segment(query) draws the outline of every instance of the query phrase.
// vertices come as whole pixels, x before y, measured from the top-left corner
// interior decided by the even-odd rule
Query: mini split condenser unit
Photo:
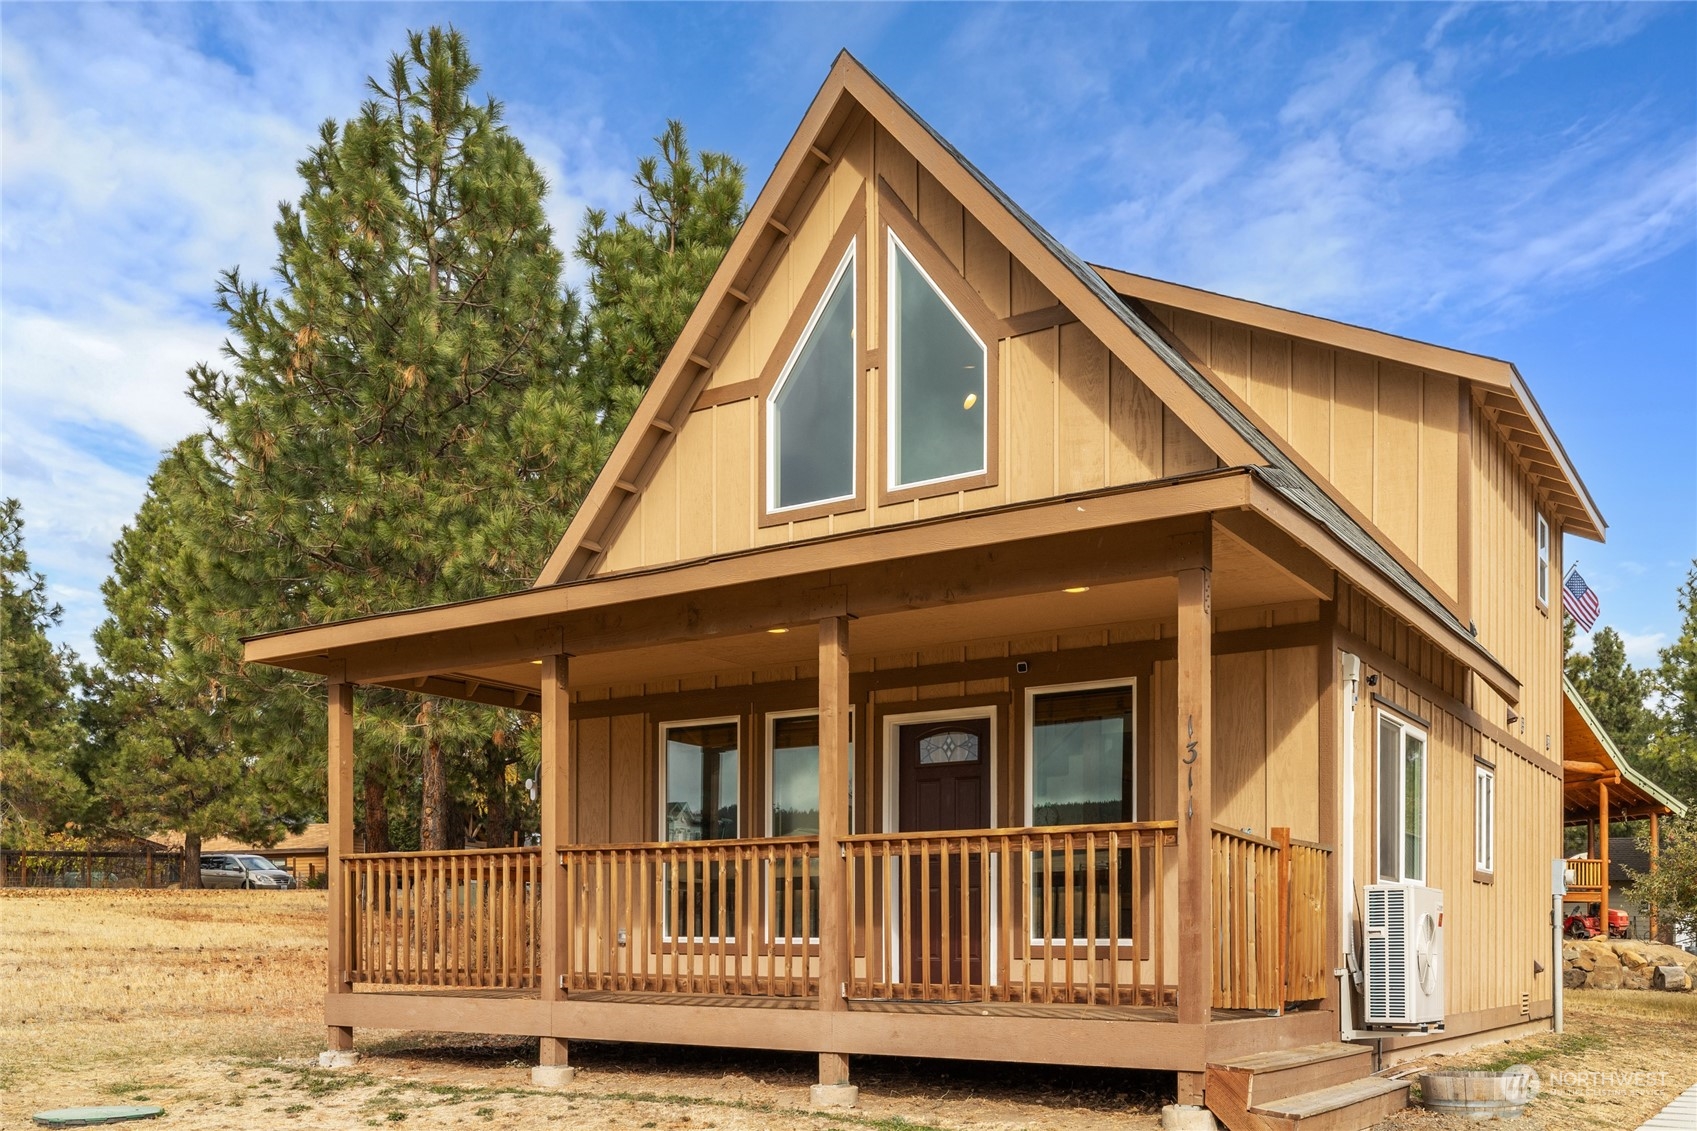
[[[1441,1026],[1444,1018],[1443,950],[1442,945],[1443,891],[1416,885],[1385,883],[1365,887],[1366,1026],[1419,1027]]]

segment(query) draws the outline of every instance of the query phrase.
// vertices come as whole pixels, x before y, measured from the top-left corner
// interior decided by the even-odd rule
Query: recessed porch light
[[[780,626],[770,628],[766,631],[770,634],[784,634],[790,632],[789,628]]]
[[[1080,586],[1066,587],[1062,592],[1069,594],[1081,594],[1089,591],[1090,586]]]

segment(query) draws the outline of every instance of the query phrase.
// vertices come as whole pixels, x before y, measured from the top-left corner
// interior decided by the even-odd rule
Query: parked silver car
[[[200,867],[201,883],[204,888],[277,889],[292,889],[298,886],[294,878],[272,861],[258,855],[246,854],[206,854],[201,857]]]

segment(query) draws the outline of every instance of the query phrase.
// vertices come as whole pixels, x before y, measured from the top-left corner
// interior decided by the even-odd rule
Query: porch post
[[[1653,876],[1658,869],[1659,847],[1659,837],[1658,814],[1652,811],[1649,816],[1649,872]],[[1660,941],[1657,908],[1652,902],[1649,907],[1649,933],[1652,941]]]
[[[1606,781],[1599,781],[1598,831],[1599,857],[1601,861],[1599,927],[1606,939],[1608,932],[1609,888],[1609,871],[1610,861],[1608,807],[1608,786]]]
[[[554,1002],[565,999],[564,980],[569,968],[566,876],[558,855],[569,834],[568,815],[571,809],[570,714],[568,682],[568,657],[563,654],[543,657],[540,692],[541,726],[538,784],[540,800],[540,871],[541,1001]],[[543,1034],[540,1038],[538,1066],[532,1069],[533,1086],[560,1087],[570,1082],[576,1071],[569,1066],[567,1040]]]
[[[1202,542],[1201,566],[1178,571],[1177,646],[1178,821],[1179,825],[1178,889],[1179,929],[1178,1013],[1181,1024],[1204,1024],[1210,1019],[1214,972],[1212,968],[1214,933],[1212,920],[1211,845],[1213,818],[1211,787],[1212,661],[1211,642],[1211,570],[1206,533]]]
[[[354,779],[354,749],[353,684],[333,676],[328,683],[327,805],[328,835],[327,847],[328,928],[327,991],[332,995],[350,993],[347,945],[348,914],[353,902],[352,893],[347,890],[341,858],[352,850],[354,833],[353,799]],[[354,1063],[353,1030],[348,1026],[327,1026],[327,1051],[321,1059],[327,1067]]]
[[[819,1010],[827,1014],[845,1009],[846,984],[853,972],[846,901],[846,869],[841,842],[849,831],[849,800],[850,688],[848,650],[848,616],[836,615],[820,619],[818,639],[819,815]],[[819,1053],[819,1079],[809,1095],[814,1106],[851,1108],[858,1100],[858,1088],[850,1084],[848,1056],[832,1052]]]

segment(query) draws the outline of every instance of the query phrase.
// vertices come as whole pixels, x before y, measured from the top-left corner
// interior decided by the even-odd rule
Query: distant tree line
[[[227,270],[215,291],[229,330],[222,359],[189,370],[189,394],[210,422],[167,452],[114,549],[93,661],[84,665],[46,635],[60,615],[26,557],[18,503],[5,502],[0,542],[4,581],[3,731],[0,735],[0,840],[10,847],[43,847],[173,830],[186,836],[185,882],[194,883],[200,840],[230,834],[264,845],[325,814],[325,703],[321,681],[240,662],[244,635],[521,589],[536,578],[745,217],[743,168],[723,153],[691,153],[683,125],[671,121],[635,172],[636,200],[625,213],[587,212],[574,251],[590,267],[585,299],[563,285],[565,258],[543,213],[548,186],[494,101],[474,98],[479,71],[457,30],[413,33],[350,121],[327,121],[298,167],[303,191],[280,207],[271,277]],[[538,758],[535,719],[517,712],[373,688],[361,692],[356,737],[358,824],[369,850],[458,847],[469,837],[502,845],[535,819],[523,782]]]

